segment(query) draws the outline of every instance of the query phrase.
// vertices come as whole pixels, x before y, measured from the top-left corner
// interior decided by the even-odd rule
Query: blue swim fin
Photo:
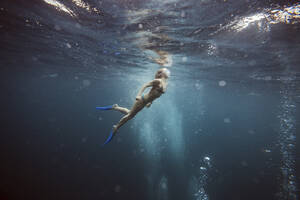
[[[113,138],[115,134],[114,133],[112,129],[110,133],[110,134],[106,141],[105,142],[102,146],[103,146],[109,143]]]
[[[96,107],[96,109],[105,110],[110,110],[114,107],[111,105],[110,106],[102,107]]]

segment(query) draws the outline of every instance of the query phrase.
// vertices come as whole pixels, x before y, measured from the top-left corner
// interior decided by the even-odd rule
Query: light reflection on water
[[[78,15],[71,9],[67,7],[67,6],[60,2],[56,0],[42,0],[46,3],[55,7],[56,10],[64,12],[69,15],[73,17],[77,17]],[[91,7],[89,4],[81,0],[72,0],[73,3],[77,6],[84,9],[89,12],[91,13],[92,12],[99,14],[100,14],[100,11],[96,8]]]
[[[261,12],[252,14],[253,15],[245,16],[240,18],[238,17],[225,26],[221,26],[221,28],[214,33],[210,33],[212,35],[222,30],[227,29],[233,30],[237,32],[240,32],[252,25],[256,25],[257,26],[259,31],[265,32],[269,32],[270,30],[270,24],[276,24],[280,23],[291,24],[295,24],[300,22],[300,5],[296,5],[281,9],[270,9],[272,8],[265,9]]]
[[[67,7],[63,4],[56,0],[42,0],[46,3],[55,7],[58,11],[62,11],[68,14],[73,17],[76,17],[77,16],[71,9]]]

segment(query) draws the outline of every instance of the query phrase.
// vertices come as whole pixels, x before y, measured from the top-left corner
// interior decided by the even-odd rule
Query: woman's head
[[[166,78],[169,78],[170,76],[170,71],[166,68],[162,68],[158,70],[155,75],[155,78],[164,78],[162,77]]]

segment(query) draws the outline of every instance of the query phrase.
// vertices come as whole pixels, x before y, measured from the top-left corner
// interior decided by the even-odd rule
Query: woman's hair
[[[158,70],[155,75],[155,78],[162,78],[160,77],[164,74],[168,79],[170,76],[170,71],[166,68],[162,68]]]

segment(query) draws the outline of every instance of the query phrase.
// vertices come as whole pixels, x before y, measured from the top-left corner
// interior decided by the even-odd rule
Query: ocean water
[[[116,200],[121,199],[142,200],[295,200],[299,198],[299,147],[295,146],[299,142],[300,70],[300,6],[297,1],[203,0],[50,0],[2,0],[0,4],[0,22],[1,154],[0,200],[18,199],[43,200]],[[137,93],[144,83],[153,80],[156,70],[166,66],[171,72],[167,92],[154,102],[150,108],[145,108],[120,129],[113,141],[102,147],[112,127],[123,115],[115,111],[99,111],[94,107],[116,104],[130,108]]]

